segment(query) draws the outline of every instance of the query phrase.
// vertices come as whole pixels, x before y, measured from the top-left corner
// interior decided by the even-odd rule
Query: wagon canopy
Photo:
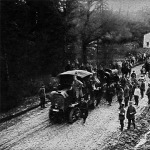
[[[67,75],[71,75],[74,76],[77,72],[77,76],[81,78],[84,78],[88,76],[92,75],[92,73],[85,70],[70,70],[72,71],[67,71],[59,74],[58,76]]]

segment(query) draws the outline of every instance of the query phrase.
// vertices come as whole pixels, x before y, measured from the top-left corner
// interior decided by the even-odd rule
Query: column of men
[[[120,78],[116,73],[114,76],[114,80],[115,78],[113,85],[108,79],[108,83],[106,80],[106,97],[105,95],[106,100],[111,107],[112,100],[114,95],[116,94],[117,96],[117,100],[119,104],[119,111],[120,109],[119,117],[121,128],[121,130],[123,130],[124,124],[125,115],[125,111],[124,107],[127,107],[128,105],[126,116],[128,120],[128,129],[130,129],[131,122],[133,123],[134,129],[135,127],[135,118],[136,110],[134,106],[133,105],[133,101],[135,102],[134,105],[138,106],[139,104],[139,100],[140,98],[143,99],[145,90],[145,72],[143,67],[142,66],[141,73],[142,75],[140,79],[137,79],[137,75],[136,75],[135,71],[131,71],[132,64],[128,61],[125,60],[124,63],[125,64],[121,71],[122,71],[122,75]],[[65,69],[67,72],[67,70],[78,69],[84,69],[91,72],[95,72],[98,70],[92,68],[94,67],[90,64],[89,64],[85,66],[83,64],[81,65],[80,66],[78,62],[74,63],[76,64],[74,69],[70,64],[70,62],[68,62],[68,64]],[[149,88],[147,90],[146,94],[148,97],[148,103],[150,106],[150,84],[148,84]],[[101,76],[103,76],[103,72],[101,72],[102,71],[104,71],[103,67],[100,67],[98,71],[100,71]]]
[[[147,95],[148,99],[148,104],[150,109],[150,83],[148,83],[148,88],[146,92],[146,94],[145,91],[145,85],[146,77],[145,73],[141,72],[141,77],[137,80],[135,71],[133,71],[130,79],[125,77],[123,74],[121,78],[120,77],[120,82],[117,94],[119,105],[120,112],[119,113],[119,118],[121,127],[121,131],[123,130],[124,126],[125,115],[125,111],[124,107],[127,107],[129,103],[129,108],[128,106],[126,116],[128,120],[128,125],[127,129],[130,129],[131,121],[133,124],[134,130],[135,128],[135,118],[136,110],[134,106],[133,105],[133,100],[135,103],[134,105],[138,106],[139,104],[139,99],[143,99],[144,97],[144,93]],[[123,101],[124,99],[124,103],[122,103]]]

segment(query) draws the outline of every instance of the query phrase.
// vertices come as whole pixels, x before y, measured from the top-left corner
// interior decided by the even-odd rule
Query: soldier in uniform
[[[121,106],[123,99],[124,95],[124,91],[122,87],[120,86],[117,97],[118,98],[119,106],[119,110],[121,107]]]
[[[150,83],[148,83],[148,88],[146,92],[146,94],[148,97],[148,105],[150,106]],[[149,108],[150,108],[150,107],[149,107]]]
[[[72,87],[75,93],[75,97],[79,100],[79,98],[82,98],[83,96],[82,88],[83,84],[81,81],[77,79],[77,72],[76,72],[74,77],[73,86]]]
[[[123,74],[121,78],[120,77],[120,82],[123,89],[124,89],[125,86],[127,82],[127,80]]]
[[[141,94],[141,98],[145,97],[144,96],[145,88],[145,84],[144,80],[141,80],[140,88]]]
[[[119,114],[119,118],[121,127],[121,131],[123,131],[124,126],[125,114],[124,104],[121,104],[121,106]]]
[[[45,91],[45,87],[43,83],[42,85],[38,92],[39,94],[40,100],[40,104],[41,108],[45,108],[45,98],[46,96]]]
[[[68,61],[67,66],[66,64],[65,71],[73,70],[72,69],[72,67],[70,61]]]
[[[113,84],[107,86],[106,95],[106,99],[108,102],[111,107],[112,100],[114,93],[114,89],[112,85]]]
[[[131,75],[131,81],[135,81],[136,79],[136,74],[134,70]]]
[[[139,87],[141,86],[137,85],[134,91],[134,92],[135,105],[137,105],[138,107],[139,100],[141,93],[140,92],[140,88]]]
[[[126,85],[124,91],[124,97],[125,107],[129,106],[128,105],[129,97],[129,90],[130,90],[127,84]]]
[[[131,82],[129,85],[129,100],[131,101],[134,93],[133,89],[134,91],[133,86],[133,84]]]
[[[130,129],[131,122],[132,120],[132,122],[135,130],[135,117],[136,111],[134,107],[132,105],[132,101],[129,102],[129,107],[128,107],[126,116],[128,120],[128,128],[126,129]]]

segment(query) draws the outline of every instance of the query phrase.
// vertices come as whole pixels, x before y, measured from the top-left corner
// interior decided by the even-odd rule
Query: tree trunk
[[[10,80],[9,72],[8,63],[7,54],[5,50],[4,53],[5,63],[6,75],[6,79],[8,83]]]

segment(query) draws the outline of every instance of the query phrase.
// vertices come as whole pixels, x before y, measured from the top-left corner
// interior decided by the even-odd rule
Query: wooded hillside
[[[36,94],[37,88],[40,87],[31,81],[33,79],[42,75],[52,74],[52,76],[56,76],[59,72],[63,71],[67,60],[73,61],[79,56],[85,65],[88,61],[89,57],[89,52],[96,53],[97,50],[101,52],[96,54],[109,54],[113,55],[118,52],[114,50],[113,53],[110,53],[111,48],[106,48],[116,44],[123,44],[129,42],[135,42],[142,46],[143,35],[148,32],[150,32],[150,19],[146,22],[138,22],[130,21],[108,9],[106,0],[1,0],[1,43],[0,41],[1,55],[0,59],[1,61],[1,106],[0,110],[6,110],[17,105],[22,98],[23,97]],[[93,60],[99,57],[92,57]],[[93,47],[93,42],[96,43]]]

